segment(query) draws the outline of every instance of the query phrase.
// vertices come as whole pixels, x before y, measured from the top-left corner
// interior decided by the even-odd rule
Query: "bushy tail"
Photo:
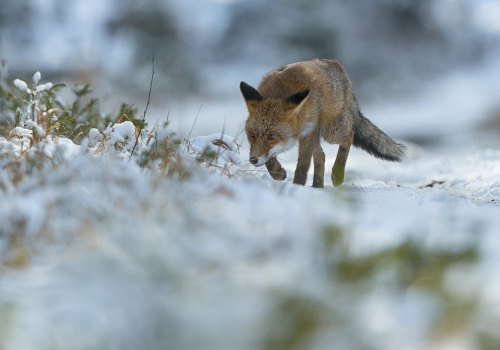
[[[377,127],[358,110],[354,114],[354,132],[353,145],[364,150],[375,157],[390,161],[401,161],[405,153],[406,148],[405,146],[394,141]]]

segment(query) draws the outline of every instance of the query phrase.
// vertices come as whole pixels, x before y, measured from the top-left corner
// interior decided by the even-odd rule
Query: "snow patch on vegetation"
[[[228,163],[231,163],[237,165],[241,165],[241,162],[239,152],[239,147],[237,144],[235,139],[227,135],[216,133],[208,136],[201,136],[193,138],[188,141],[188,148],[194,152],[197,156],[203,156],[209,153],[215,159],[216,163],[222,166]]]

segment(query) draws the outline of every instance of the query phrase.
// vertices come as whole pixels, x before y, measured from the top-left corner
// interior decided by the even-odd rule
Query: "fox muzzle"
[[[260,157],[250,156],[249,158],[249,162],[256,167],[260,167],[264,165],[268,160],[268,157],[264,156]]]

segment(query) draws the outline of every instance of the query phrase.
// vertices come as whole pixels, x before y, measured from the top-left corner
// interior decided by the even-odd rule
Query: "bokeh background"
[[[20,78],[28,81],[36,70],[42,71],[42,81],[91,83],[97,96],[113,111],[123,101],[142,110],[146,103],[154,53],[155,73],[148,121],[169,118],[172,127],[181,135],[190,131],[197,116],[193,135],[225,131],[233,136],[241,129],[246,113],[238,88],[240,80],[256,86],[264,73],[287,63],[312,58],[336,58],[346,67],[365,114],[391,135],[424,147],[457,146],[487,130],[492,137],[481,137],[477,147],[492,146],[499,135],[493,131],[500,126],[500,57],[498,49],[500,40],[500,2],[491,0],[379,0],[375,1],[283,0],[182,0],[3,0],[0,9],[0,20],[2,75],[9,80]]]

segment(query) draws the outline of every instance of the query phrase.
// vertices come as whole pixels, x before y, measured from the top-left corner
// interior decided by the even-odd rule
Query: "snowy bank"
[[[497,206],[477,206],[465,197],[442,195],[432,187],[426,189],[393,186],[374,176],[384,186],[366,186],[368,180],[354,180],[355,184],[321,190],[252,177],[226,177],[194,169],[188,181],[141,171],[133,164],[79,153],[53,170],[25,178],[16,188],[0,196],[2,258],[4,266],[0,287],[1,347],[6,349],[101,348],[152,349],[358,349],[366,346],[375,349],[433,349],[444,344],[457,344],[455,349],[475,349],[474,345],[485,337],[496,337],[495,320],[500,314],[495,306],[500,300],[497,280],[500,218]],[[463,318],[453,318],[475,299],[479,302]],[[407,180],[408,173],[389,170],[395,182]],[[408,163],[413,172],[423,173],[430,164]],[[357,174],[369,179],[370,172]],[[451,170],[446,181],[453,182]]]

